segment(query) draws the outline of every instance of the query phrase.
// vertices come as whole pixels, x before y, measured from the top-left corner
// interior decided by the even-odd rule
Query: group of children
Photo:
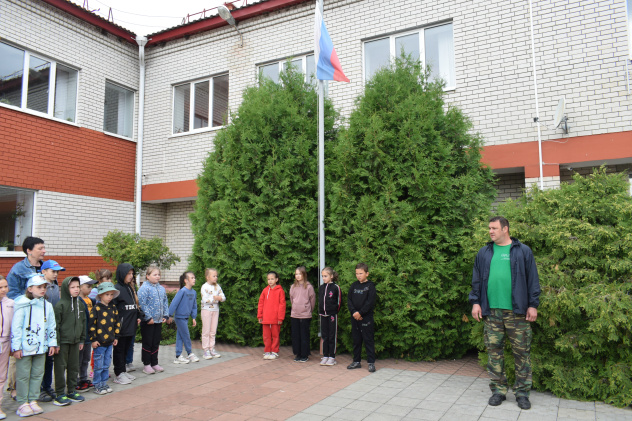
[[[375,372],[374,324],[373,314],[376,300],[376,291],[374,283],[368,280],[369,272],[368,267],[364,262],[356,265],[355,273],[357,281],[351,285],[347,295],[347,306],[351,316],[353,347],[353,362],[346,368],[351,369],[361,368],[361,353],[363,342],[367,353],[368,371]],[[294,361],[302,363],[308,361],[311,317],[315,306],[315,291],[307,279],[307,272],[305,266],[299,266],[295,272],[295,281],[290,288],[292,342],[293,352],[296,356]],[[338,313],[341,307],[342,293],[337,283],[339,275],[330,267],[326,267],[321,272],[323,283],[318,290],[318,312],[320,320],[323,357],[319,364],[323,366],[336,366],[335,360],[337,336]],[[278,274],[273,271],[267,273],[267,286],[262,292],[259,299],[257,319],[262,326],[264,346],[264,359],[271,360],[278,358],[280,329],[285,317],[286,309],[285,293],[279,284]]]
[[[86,400],[80,393],[92,388],[95,394],[105,394],[113,391],[108,384],[110,361],[114,361],[114,383],[129,384],[137,378],[130,373],[130,365],[126,364],[128,351],[132,348],[138,324],[141,330],[143,371],[147,375],[165,371],[158,363],[158,353],[163,323],[175,322],[177,327],[176,364],[200,361],[192,352],[188,324],[189,316],[196,326],[197,310],[194,273],[186,271],[180,278],[180,289],[169,306],[165,288],[160,284],[161,272],[157,266],[150,266],[145,273],[145,280],[137,292],[135,286],[135,271],[129,263],[120,264],[116,271],[116,284],[112,284],[112,272],[104,268],[96,272],[96,281],[87,276],[66,277],[59,289],[57,282],[57,273],[66,269],[50,259],[41,265],[40,270],[29,275],[25,293],[12,300],[6,296],[9,289],[6,279],[0,275],[0,390],[3,390],[8,377],[10,389],[17,394],[13,397],[19,404],[17,416],[25,417],[42,413],[40,388],[50,395],[55,405],[65,406]],[[222,356],[214,349],[220,303],[227,299],[217,283],[217,269],[206,269],[207,282],[202,288],[202,310],[204,359],[210,359]],[[50,370],[54,371],[55,391],[48,391],[53,383],[46,380],[49,363],[47,359],[51,359]],[[93,375],[91,383],[87,372],[92,360]],[[183,344],[188,357],[182,355]],[[0,420],[7,416],[0,411]],[[10,355],[16,363],[10,365]]]

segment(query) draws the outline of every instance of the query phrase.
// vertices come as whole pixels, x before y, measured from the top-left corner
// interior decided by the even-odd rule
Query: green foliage
[[[624,407],[632,403],[632,335],[631,331],[632,301],[630,295],[632,288],[632,199],[629,194],[629,182],[619,174],[608,175],[603,168],[585,178],[575,174],[573,184],[563,184],[560,189],[541,191],[534,188],[518,200],[506,202],[499,207],[499,213],[509,218],[511,234],[532,248],[537,263],[542,291],[537,322],[533,323],[534,335],[531,354],[535,389],[551,391],[560,397],[603,401]],[[481,350],[482,343],[482,327],[476,327],[473,337]],[[486,233],[481,230],[477,236],[481,245]],[[506,368],[513,370],[512,361],[506,361]]]
[[[296,265],[317,268],[317,94],[312,86],[304,82],[302,74],[292,69],[280,75],[280,85],[264,78],[259,85],[246,89],[238,112],[232,115],[231,122],[214,138],[214,151],[209,154],[198,181],[199,193],[191,219],[195,239],[190,265],[198,280],[197,291],[204,281],[204,268],[214,267],[219,270],[219,280],[230,304],[222,306],[221,331],[225,339],[243,345],[257,346],[262,343],[260,326],[256,318],[259,295],[266,285],[266,273],[271,270],[278,271],[287,296]],[[325,109],[326,142],[335,137],[335,113],[330,102],[326,100]],[[289,343],[289,328],[283,327],[281,340],[285,343]]]
[[[472,222],[489,209],[495,192],[492,172],[480,164],[481,138],[471,132],[472,124],[460,110],[443,102],[443,83],[429,81],[429,70],[403,56],[391,66],[378,72],[366,86],[363,95],[357,99],[355,111],[351,114],[349,128],[341,131],[339,141],[328,149],[328,197],[331,209],[327,216],[328,262],[333,262],[341,277],[341,288],[346,292],[353,281],[355,265],[362,260],[370,266],[370,277],[376,284],[378,299],[376,310],[376,350],[380,356],[427,360],[463,355],[468,348],[469,325],[463,321],[469,312],[466,299],[469,288],[469,275],[464,269],[473,256],[464,256],[461,242],[472,234]],[[352,348],[349,328],[341,327],[339,339],[347,350]],[[349,326],[349,314],[344,308],[341,312],[341,326]]]
[[[170,251],[161,238],[157,237],[149,239],[141,238],[139,234],[127,233],[117,230],[115,231],[110,231],[97,246],[97,250],[106,262],[111,262],[116,265],[123,263],[130,263],[135,269],[137,273],[144,271],[149,265],[154,264],[158,265],[162,269],[168,269],[176,263],[180,261],[179,257]]]

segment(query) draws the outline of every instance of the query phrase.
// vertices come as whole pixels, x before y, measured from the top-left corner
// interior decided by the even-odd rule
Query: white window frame
[[[214,90],[214,85],[213,80],[218,77],[229,76],[228,72],[217,74],[210,77],[195,80],[188,82],[173,84],[172,87],[172,104],[171,137],[183,136],[198,133],[218,130],[224,127],[224,125],[216,126],[212,126],[213,122],[213,114],[214,110],[213,106]],[[203,128],[193,129],[195,116],[195,84],[202,82],[209,82],[209,125]],[[175,100],[176,97],[175,92],[176,87],[189,85],[189,130],[185,132],[175,133],[174,128],[175,111],[176,107]],[[229,79],[229,95],[230,93],[230,77]]]
[[[74,121],[71,122],[54,116],[54,112],[55,98],[57,61],[41,54],[31,52],[22,48],[18,47],[3,40],[2,43],[14,48],[18,49],[24,52],[21,103],[19,107],[8,104],[0,103],[1,106],[17,110],[38,116],[49,118],[61,122],[73,125],[78,126],[77,121],[79,97],[79,70],[72,66],[63,63],[64,66],[77,72],[77,94],[75,100],[75,112]],[[27,108],[28,89],[30,62],[31,55],[51,63],[49,78],[47,112],[43,113],[39,111]]]
[[[453,51],[454,49],[454,22],[443,22],[443,23],[426,26],[413,30],[406,31],[384,36],[380,36],[364,40],[362,44],[362,67],[363,83],[366,84],[369,80],[366,76],[366,54],[365,49],[366,43],[385,39],[389,38],[389,56],[392,63],[399,56],[400,52],[396,50],[396,38],[412,35],[416,33],[419,35],[419,52],[421,65],[426,67],[425,40],[425,30],[433,28],[448,25],[452,25],[453,38]],[[446,84],[443,91],[451,91],[456,89],[456,79],[455,82],[452,86]],[[455,71],[456,69],[456,62],[455,64]]]
[[[129,91],[133,94],[132,107],[131,118],[132,132],[130,137],[118,133],[107,131],[103,127],[103,133],[111,136],[116,137],[127,140],[133,140],[135,133],[135,120],[136,106],[137,92],[130,88],[112,81],[113,80],[106,79],[103,86],[104,90],[103,93],[105,102],[105,91],[108,84],[113,85],[121,89]],[[103,115],[104,120],[105,118],[105,106],[104,104]]]
[[[261,69],[270,65],[274,64],[278,64],[278,69],[279,75],[285,68],[286,64],[288,60],[291,62],[301,59],[301,72],[303,73],[305,82],[309,82],[307,72],[307,57],[314,57],[315,61],[314,52],[299,55],[286,57],[285,59],[269,61],[264,63],[258,64],[256,67],[256,73],[257,81],[260,81],[261,75]],[[314,68],[314,80],[316,80],[316,68]]]

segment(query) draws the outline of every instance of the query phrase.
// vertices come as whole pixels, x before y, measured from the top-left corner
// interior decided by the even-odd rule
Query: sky
[[[89,6],[89,10],[107,19],[111,8],[114,19],[114,23],[132,31],[141,36],[157,32],[161,30],[182,24],[182,20],[186,15],[201,12],[205,9],[213,9],[209,14],[217,14],[216,7],[230,0],[183,0],[177,1],[167,0],[70,0],[74,3],[84,7],[84,1]],[[234,2],[235,7],[241,7],[247,1],[250,5],[258,0],[239,0]],[[199,18],[201,14],[192,19]]]

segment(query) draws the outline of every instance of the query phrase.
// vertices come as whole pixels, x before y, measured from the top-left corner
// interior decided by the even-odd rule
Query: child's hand
[[[263,320],[262,319],[258,319],[259,323],[262,324],[263,324]]]
[[[195,327],[196,327],[197,324],[196,319],[192,319],[192,326]]]
[[[217,295],[218,296],[213,296],[213,299],[218,302],[222,301],[221,300],[221,296]]]
[[[280,326],[283,322],[284,321],[278,321],[278,323]]]
[[[13,354],[14,358],[19,359],[23,358],[22,357],[22,351],[20,350],[16,351],[14,351]]]
[[[357,321],[362,320],[362,318],[359,312],[356,311],[353,315],[354,319],[359,320]]]
[[[113,342],[113,346],[117,346],[118,342],[118,341],[116,338]]]
[[[91,345],[93,349],[95,349],[100,346],[100,343],[97,341],[93,341]]]
[[[56,352],[56,347],[50,347],[48,351],[48,356],[53,356]]]
[[[149,325],[153,325],[154,323],[154,321],[152,317],[147,323]]]
[[[79,345],[79,350],[82,351],[84,347],[84,344],[82,343],[80,344]]]
[[[141,321],[141,320],[139,317],[137,320],[137,324],[140,325]]]

